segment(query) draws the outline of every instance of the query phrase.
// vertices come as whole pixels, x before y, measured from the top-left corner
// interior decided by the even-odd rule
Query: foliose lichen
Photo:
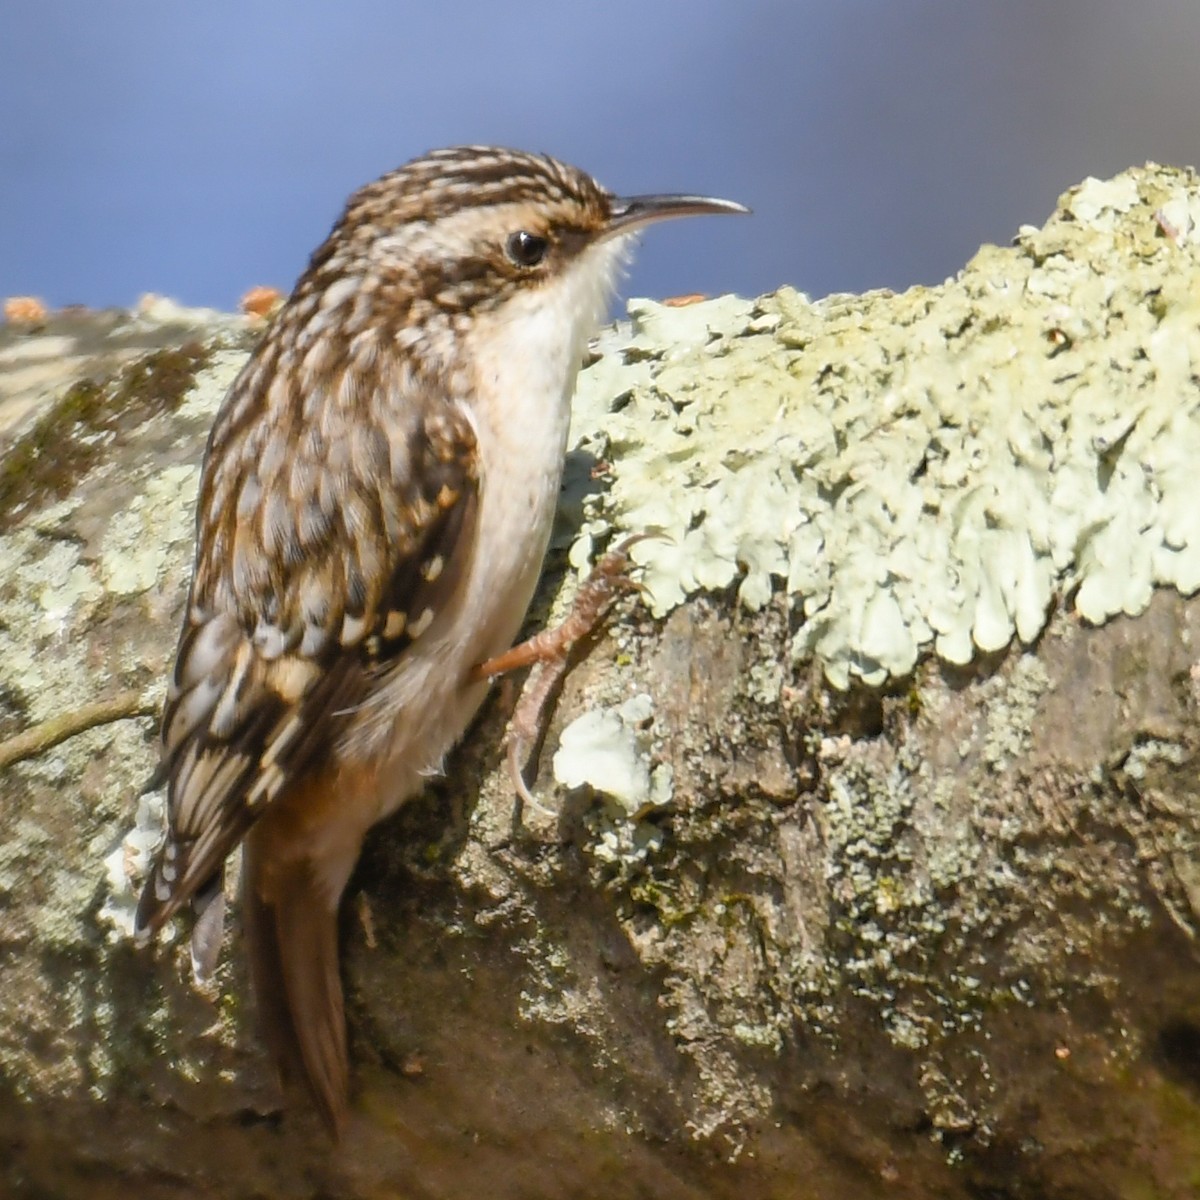
[[[606,488],[589,496],[570,560],[581,569],[611,532],[660,528],[668,537],[641,542],[634,550],[652,611],[661,616],[698,590],[735,587],[742,604],[757,610],[781,587],[803,619],[792,649],[815,655],[836,687],[907,675],[925,651],[956,665],[1041,633],[1052,605],[1068,600],[1089,623],[1143,611],[1155,586],[1200,590],[1200,514],[1190,488],[1200,452],[1200,182],[1192,171],[1150,167],[1103,182],[1090,179],[1068,193],[1045,228],[1022,228],[1012,248],[984,247],[956,278],[939,287],[814,302],[787,288],[756,302],[729,297],[681,308],[631,301],[627,323],[603,335],[578,387],[573,441],[604,466]]]

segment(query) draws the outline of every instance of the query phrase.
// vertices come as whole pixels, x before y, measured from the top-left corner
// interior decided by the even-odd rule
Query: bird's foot
[[[556,627],[542,631],[504,653],[473,668],[472,679],[489,679],[528,666],[533,666],[511,715],[507,739],[507,762],[514,789],[524,804],[546,817],[555,815],[534,797],[526,781],[526,770],[543,742],[555,697],[568,669],[571,651],[600,626],[618,598],[631,591],[642,591],[642,585],[631,577],[630,549],[640,541],[663,536],[656,532],[645,532],[626,539],[601,557],[579,589],[566,618]]]

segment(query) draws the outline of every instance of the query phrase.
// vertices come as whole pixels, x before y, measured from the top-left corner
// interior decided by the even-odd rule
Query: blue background
[[[229,309],[253,283],[289,287],[353,188],[431,146],[477,140],[548,151],[584,167],[617,191],[705,191],[750,203],[754,219],[686,222],[648,234],[626,293],[764,291],[786,281],[814,294],[938,281],[959,268],[983,241],[1008,242],[1020,224],[1044,221],[1060,191],[1088,174],[1104,176],[1144,160],[1193,163],[1200,130],[1200,2],[1189,0],[844,0],[835,3],[680,0],[522,2],[229,0],[7,0],[0,12],[0,295],[35,293],[52,303],[129,304],[144,290]]]

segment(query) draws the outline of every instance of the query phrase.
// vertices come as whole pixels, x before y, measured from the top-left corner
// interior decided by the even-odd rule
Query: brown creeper
[[[520,626],[542,565],[560,484],[575,376],[633,233],[653,221],[681,215],[747,211],[731,202],[691,196],[614,197],[587,175],[550,158],[503,149],[467,147],[432,152],[356,192],[226,397],[209,438],[198,499],[194,577],[163,716],[161,776],[168,786],[168,834],[141,897],[136,926],[146,940],[190,900],[200,911],[192,941],[197,968],[211,967],[221,936],[221,880],[225,857],[244,841],[243,920],[263,1034],[283,1079],[302,1083],[335,1133],[347,1111],[348,1067],[336,930],[337,907],[368,828],[418,792],[462,734],[487,691],[476,667],[508,649]]]

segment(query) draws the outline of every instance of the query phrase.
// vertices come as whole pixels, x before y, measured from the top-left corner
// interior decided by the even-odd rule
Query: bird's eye
[[[548,249],[547,239],[522,230],[509,235],[506,245],[506,252],[511,261],[518,266],[531,269],[541,263]]]

